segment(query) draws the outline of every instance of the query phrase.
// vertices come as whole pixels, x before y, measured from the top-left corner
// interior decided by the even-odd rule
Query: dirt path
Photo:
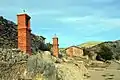
[[[90,74],[91,75],[90,80],[120,80],[120,64],[116,63],[117,62],[112,61],[110,65],[110,66],[105,69],[96,68],[95,70],[89,70]]]

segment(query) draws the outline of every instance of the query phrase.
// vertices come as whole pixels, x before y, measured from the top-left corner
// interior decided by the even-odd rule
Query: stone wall
[[[75,56],[83,56],[83,49],[75,47],[70,47],[66,49],[67,56],[68,54],[70,57]]]
[[[83,50],[78,48],[75,48],[74,46],[73,51],[73,56],[83,56]]]

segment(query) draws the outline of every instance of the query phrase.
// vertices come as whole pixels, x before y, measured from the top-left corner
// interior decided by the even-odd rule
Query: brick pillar
[[[31,55],[32,54],[31,51],[31,35],[30,22],[30,16],[29,16],[26,14],[19,14],[17,15],[18,25],[18,47],[20,50],[25,52]]]
[[[58,57],[59,52],[59,48],[58,45],[59,47],[58,41],[58,37],[54,36],[56,37],[53,37],[53,55],[57,57]]]

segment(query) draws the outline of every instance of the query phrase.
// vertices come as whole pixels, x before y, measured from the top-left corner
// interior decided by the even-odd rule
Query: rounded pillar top
[[[21,14],[17,14],[17,16],[26,16],[29,20],[31,18],[28,14],[24,13],[19,13]]]
[[[56,33],[53,38],[53,39],[57,39],[58,37],[57,38]]]
[[[26,10],[23,10],[23,12],[17,14],[17,16],[26,16],[30,19],[31,18],[26,12]]]

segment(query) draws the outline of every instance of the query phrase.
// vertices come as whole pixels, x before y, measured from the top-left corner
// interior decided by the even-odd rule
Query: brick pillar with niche
[[[59,52],[59,48],[58,45],[59,47],[58,41],[58,37],[56,37],[56,34],[54,38],[53,36],[53,56],[59,57],[58,56]]]
[[[17,15],[18,27],[18,49],[19,49],[24,52],[28,53],[30,56],[32,54],[31,47],[31,35],[30,22],[30,16],[26,14],[19,14]]]

